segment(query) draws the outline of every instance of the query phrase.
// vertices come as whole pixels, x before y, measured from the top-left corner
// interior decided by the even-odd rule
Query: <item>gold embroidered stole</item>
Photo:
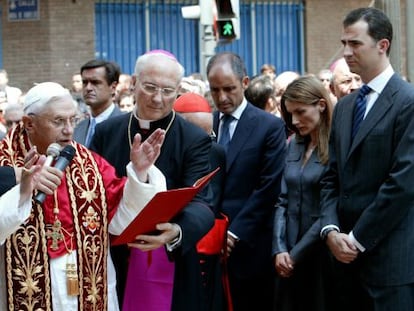
[[[66,170],[66,179],[73,216],[77,255],[79,286],[79,310],[107,310],[108,293],[107,284],[108,224],[107,205],[103,181],[96,162],[88,149],[78,143],[72,143],[76,149],[76,154],[73,160]],[[42,206],[33,202],[31,216],[19,229],[6,240],[5,247],[8,306],[9,310],[25,310],[48,311],[52,310],[52,302],[50,272],[44,217]],[[24,166],[24,158],[30,147],[27,136],[22,126],[18,125],[0,144],[0,165],[16,166],[20,167]]]
[[[79,310],[107,310],[108,297],[107,278],[107,261],[109,241],[108,226],[108,213],[105,190],[101,174],[96,162],[91,153],[87,148],[80,144],[75,143],[77,152],[75,157],[76,161],[72,161],[70,166],[66,172],[68,186],[74,219],[78,257],[79,286],[81,299],[79,301]]]

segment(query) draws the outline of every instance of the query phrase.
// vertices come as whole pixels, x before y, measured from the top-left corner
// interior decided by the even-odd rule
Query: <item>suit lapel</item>
[[[250,136],[254,131],[254,125],[255,127],[254,119],[256,119],[256,114],[250,105],[248,104],[237,123],[237,125],[229,145],[228,150],[226,156],[226,167],[228,172],[237,155],[248,140]]]
[[[353,112],[355,105],[355,100],[357,95],[357,91],[343,99],[341,103],[339,103],[336,109],[335,114],[334,125],[338,134],[342,138],[339,140],[340,146],[340,150],[345,151],[341,153],[341,158],[346,159],[350,149],[351,141],[351,129],[353,120]],[[350,124],[351,126],[343,126]]]
[[[219,112],[217,111],[215,111],[213,115],[213,131],[214,131],[216,135],[216,139],[218,136],[219,119]]]

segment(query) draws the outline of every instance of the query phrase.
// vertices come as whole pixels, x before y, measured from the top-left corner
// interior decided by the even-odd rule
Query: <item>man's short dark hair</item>
[[[248,87],[245,91],[245,96],[248,101],[257,107],[261,109],[265,109],[266,104],[269,99],[274,93],[274,85],[271,79],[268,75],[260,75],[253,78],[250,82]]]
[[[343,22],[343,26],[346,27],[350,26],[361,20],[365,21],[368,25],[368,34],[377,42],[383,39],[387,39],[389,41],[390,45],[387,51],[387,55],[389,55],[393,36],[393,28],[391,23],[389,19],[386,14],[382,11],[378,9],[369,7],[370,8],[362,8],[356,9],[347,14]]]
[[[107,61],[101,60],[91,60],[86,63],[82,66],[80,71],[82,75],[84,70],[92,69],[97,68],[104,67],[105,69],[106,75],[105,77],[108,84],[109,85],[110,85],[114,82],[118,82],[121,71],[119,65],[114,62]]]

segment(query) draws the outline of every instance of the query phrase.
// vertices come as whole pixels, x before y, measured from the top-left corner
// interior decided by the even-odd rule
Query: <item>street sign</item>
[[[7,0],[8,8],[8,21],[22,21],[39,20],[39,0]]]

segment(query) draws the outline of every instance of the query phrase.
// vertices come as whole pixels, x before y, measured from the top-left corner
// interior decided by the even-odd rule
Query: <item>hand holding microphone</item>
[[[74,156],[76,151],[74,147],[70,145],[66,145],[60,153],[58,158],[53,167],[63,172],[69,163],[70,163]],[[38,193],[37,194],[34,199],[37,203],[42,204],[44,201],[46,196],[45,192],[39,189]],[[51,144],[48,148],[47,152],[48,154],[48,160],[47,158],[45,165],[49,159],[49,148],[52,150],[51,146],[54,144]],[[54,157],[50,155],[52,158],[50,161],[49,166],[53,161]],[[49,188],[45,186],[45,190]],[[60,150],[60,145],[59,148]]]
[[[44,166],[50,166],[55,158],[58,156],[61,150],[61,146],[57,143],[53,143],[49,145],[46,152],[47,156]]]

